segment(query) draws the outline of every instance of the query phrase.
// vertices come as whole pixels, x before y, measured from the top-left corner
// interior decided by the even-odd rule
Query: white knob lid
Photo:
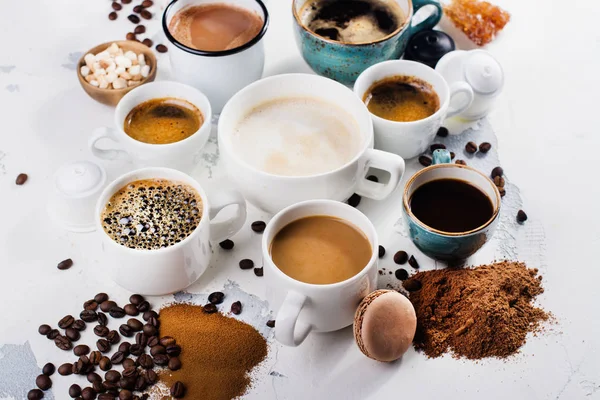
[[[78,161],[62,165],[55,174],[55,184],[57,189],[64,195],[70,197],[83,197],[88,196],[96,192],[102,187],[106,180],[106,174],[102,167],[92,162],[86,161]]]
[[[500,90],[503,85],[503,72],[502,68],[496,59],[490,54],[483,50],[471,51],[467,57],[464,64],[465,79],[472,87],[477,92],[487,94],[491,94]]]

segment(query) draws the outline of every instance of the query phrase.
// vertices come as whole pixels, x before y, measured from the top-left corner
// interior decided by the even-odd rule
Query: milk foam
[[[304,97],[273,99],[252,109],[237,125],[231,138],[234,150],[240,158],[254,167],[268,173],[287,176],[310,176],[334,170],[349,162],[361,149],[363,141],[358,124],[352,115],[334,104],[316,98]]]

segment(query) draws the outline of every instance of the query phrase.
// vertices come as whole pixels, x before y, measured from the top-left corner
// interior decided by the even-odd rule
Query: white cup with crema
[[[221,112],[218,128],[218,138],[220,153],[228,175],[249,202],[266,212],[275,213],[286,207],[301,201],[316,199],[346,200],[354,193],[377,200],[384,199],[395,190],[404,172],[404,160],[397,155],[373,149],[373,128],[370,114],[366,107],[347,87],[330,79],[308,74],[285,74],[266,78],[251,84],[234,95]],[[370,166],[390,173],[390,179],[384,183],[373,182],[365,178]]]

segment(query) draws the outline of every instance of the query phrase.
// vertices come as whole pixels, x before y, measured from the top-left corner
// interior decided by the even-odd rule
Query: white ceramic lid
[[[464,72],[466,80],[476,92],[487,94],[491,94],[500,90],[503,85],[503,72],[501,67],[494,57],[485,51],[477,51],[470,52],[464,62]]]
[[[87,161],[79,161],[62,165],[55,174],[55,183],[56,189],[60,191],[63,195],[71,197],[83,197],[97,191],[97,188],[104,184],[106,179],[105,171],[97,164]]]

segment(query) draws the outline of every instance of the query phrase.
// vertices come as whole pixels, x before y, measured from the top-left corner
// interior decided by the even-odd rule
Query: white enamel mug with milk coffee
[[[208,196],[199,183],[188,175],[176,170],[164,168],[144,168],[124,174],[108,185],[99,197],[95,210],[97,230],[101,236],[102,250],[105,259],[103,264],[111,268],[112,278],[119,285],[130,291],[146,295],[160,295],[173,293],[184,289],[195,282],[205,271],[209,265],[211,256],[210,242],[219,242],[234,235],[243,225],[246,219],[246,202],[239,192],[222,190],[214,191]],[[131,182],[145,179],[164,179],[189,185],[200,195],[203,204],[202,216],[199,224],[192,233],[180,242],[165,248],[149,250],[145,249],[133,249],[122,245],[113,240],[104,230],[102,226],[101,216],[105,206],[113,194]],[[224,221],[212,222],[219,212],[230,205],[237,205],[237,210],[234,216]]]
[[[276,312],[275,336],[279,342],[289,346],[299,346],[311,332],[328,332],[338,330],[352,324],[357,307],[364,297],[377,288],[378,237],[374,226],[364,214],[351,206],[336,201],[326,200],[312,200],[292,205],[275,215],[268,224],[263,234],[262,249],[264,275],[267,285],[267,299]],[[270,257],[270,246],[276,234],[287,225],[296,220],[316,215],[332,216],[346,221],[363,232],[370,244],[372,253],[368,262],[360,272],[345,281],[331,284],[310,284],[293,279],[280,270]]]
[[[335,81],[320,76],[305,74],[284,74],[265,78],[248,86],[233,96],[222,111],[218,126],[218,140],[220,153],[229,177],[249,202],[263,210],[274,214],[286,207],[305,200],[317,199],[346,200],[354,193],[377,200],[384,199],[395,190],[402,177],[405,167],[404,161],[400,156],[382,151],[373,149],[373,128],[370,113],[364,104],[345,86]],[[232,142],[236,126],[252,109],[267,102],[282,98],[314,98],[341,108],[356,120],[361,140],[358,151],[351,160],[340,167],[323,173],[305,176],[295,176],[277,175],[263,171],[245,162],[235,150]],[[389,172],[391,178],[385,183],[377,183],[365,179],[369,166]]]
[[[261,78],[264,67],[264,45],[262,39],[267,30],[269,22],[269,15],[266,7],[261,0],[237,0],[233,2],[229,0],[173,0],[167,7],[163,15],[162,24],[165,35],[172,44],[169,54],[173,75],[178,81],[188,84],[197,88],[207,95],[216,114],[220,113],[228,99],[245,86]],[[259,33],[253,39],[241,46],[232,49],[220,51],[205,51],[191,48],[178,41],[169,31],[168,27],[173,17],[181,10],[186,7],[207,4],[221,4],[219,3],[231,4],[257,13],[263,19],[263,25]]]

